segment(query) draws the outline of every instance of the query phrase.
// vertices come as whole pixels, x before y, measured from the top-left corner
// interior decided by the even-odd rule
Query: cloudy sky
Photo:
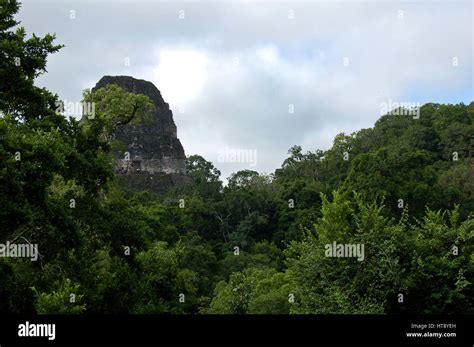
[[[299,144],[306,150],[325,149],[331,146],[333,137],[340,132],[348,133],[372,126],[379,117],[384,104],[404,102],[470,103],[473,99],[473,6],[471,0],[421,1],[241,1],[63,0],[24,0],[19,17],[29,34],[56,33],[58,43],[66,45],[60,52],[50,57],[47,74],[39,79],[37,84],[46,87],[68,101],[79,102],[83,89],[90,88],[104,75],[127,75],[152,81],[158,88],[173,111],[179,137],[187,154],[199,154],[211,161],[221,170],[224,178],[241,169],[250,169],[270,173],[281,165],[292,145]],[[221,153],[248,150],[252,156],[235,163],[226,161]]]

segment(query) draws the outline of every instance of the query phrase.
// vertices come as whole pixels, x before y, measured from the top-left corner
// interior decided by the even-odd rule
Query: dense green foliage
[[[125,191],[115,182],[113,172],[113,149],[118,145],[111,136],[116,126],[144,118],[151,105],[147,97],[127,93],[115,86],[84,93],[84,101],[96,104],[94,116],[77,120],[63,116],[58,110],[58,97],[33,85],[34,79],[45,71],[47,55],[58,50],[53,36],[26,38],[24,29],[12,30],[17,23],[12,18],[19,8],[15,1],[0,0],[3,10],[0,17],[0,242],[38,244],[39,256],[37,261],[21,258],[0,258],[0,312],[77,313],[232,313],[238,314],[333,313],[474,313],[474,106],[427,104],[421,107],[419,119],[391,114],[384,115],[373,127],[350,135],[338,134],[331,149],[304,153],[299,145],[291,148],[281,168],[270,176],[247,170],[233,173],[225,187],[215,166],[197,154],[187,158],[187,169],[195,184],[172,189],[165,195]],[[329,257],[325,249],[335,243],[364,245],[364,257]]]

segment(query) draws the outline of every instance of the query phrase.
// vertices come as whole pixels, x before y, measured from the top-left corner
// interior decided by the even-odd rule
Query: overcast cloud
[[[333,137],[340,132],[348,133],[372,126],[380,116],[382,102],[431,102],[468,103],[473,101],[473,7],[471,1],[383,1],[312,1],[292,2],[230,1],[226,2],[202,1],[173,2],[155,1],[54,1],[24,0],[19,18],[29,34],[57,33],[57,42],[67,46],[49,59],[48,73],[36,82],[69,101],[80,101],[82,89],[93,87],[103,75],[127,75],[152,81],[172,108],[180,139],[187,154],[199,154],[211,161],[223,172],[223,178],[240,169],[250,169],[270,173],[280,166],[292,145],[299,144],[306,150],[325,149],[331,146]],[[219,152],[227,148],[257,150],[257,163],[219,163]]]

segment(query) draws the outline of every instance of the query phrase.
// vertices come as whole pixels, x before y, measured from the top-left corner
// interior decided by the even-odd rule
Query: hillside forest
[[[339,133],[328,150],[305,151],[298,145],[292,146],[280,168],[267,175],[247,169],[233,173],[225,184],[215,165],[198,154],[186,158],[187,171],[193,180],[192,184],[171,188],[164,194],[128,191],[119,185],[113,173],[115,141],[111,135],[118,124],[135,121],[151,106],[147,97],[128,93],[115,86],[84,92],[84,101],[96,103],[96,113],[94,119],[67,117],[57,111],[59,96],[35,85],[35,79],[46,72],[47,57],[62,48],[51,35],[29,37],[15,19],[19,6],[18,2],[1,0],[0,35],[0,242],[37,244],[38,260],[0,256],[0,313],[77,314],[143,314],[154,313],[190,314],[357,314],[432,313],[443,314],[474,313],[474,105],[429,103],[421,106],[417,120],[400,112],[389,112],[378,119],[374,126],[351,134]],[[343,245],[357,245],[352,250]]]

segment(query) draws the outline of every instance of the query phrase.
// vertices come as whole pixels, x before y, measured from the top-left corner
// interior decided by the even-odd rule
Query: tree
[[[427,210],[424,219],[416,224],[409,223],[406,209],[398,222],[383,216],[384,206],[375,202],[368,204],[356,193],[351,200],[335,191],[332,203],[323,195],[322,216],[315,225],[312,231],[303,242],[294,242],[286,252],[288,273],[292,281],[291,286],[295,294],[295,305],[291,306],[293,313],[315,313],[319,314],[336,313],[352,314],[357,313],[393,313],[398,312],[421,313],[448,313],[473,312],[473,303],[469,296],[473,289],[470,280],[473,272],[472,261],[472,218],[458,225],[459,209],[446,212]],[[362,254],[351,255],[346,253],[336,254],[326,252],[333,244],[363,246]],[[445,220],[448,215],[451,226]],[[455,250],[463,249],[462,254]]]
[[[216,287],[214,297],[210,305],[210,309],[205,313],[232,314],[288,314],[290,305],[289,296],[289,284],[284,273],[280,273],[273,269],[264,269],[247,268],[245,271],[232,273],[228,282],[220,281]]]
[[[80,285],[71,283],[70,279],[66,279],[60,289],[51,293],[37,293],[37,298],[36,309],[39,314],[77,314],[81,313],[85,310],[86,306],[85,304],[81,303],[83,300],[83,296],[80,292]]]
[[[0,0],[0,54],[2,58],[0,62],[0,106],[0,111],[11,116],[15,120],[21,120],[29,123],[33,126],[49,130],[49,126],[60,126],[62,119],[55,113],[56,97],[46,90],[34,86],[34,80],[46,71],[47,56],[56,52],[64,46],[52,44],[56,36],[48,34],[42,38],[35,35],[27,40],[25,30],[21,25],[13,32],[13,28],[20,24],[13,17],[18,11],[20,6],[17,0]]]
[[[220,184],[220,171],[210,162],[205,160],[202,156],[196,155],[192,155],[186,158],[186,166],[187,172],[194,180],[197,185],[205,184],[214,185],[215,188],[219,188]]]

